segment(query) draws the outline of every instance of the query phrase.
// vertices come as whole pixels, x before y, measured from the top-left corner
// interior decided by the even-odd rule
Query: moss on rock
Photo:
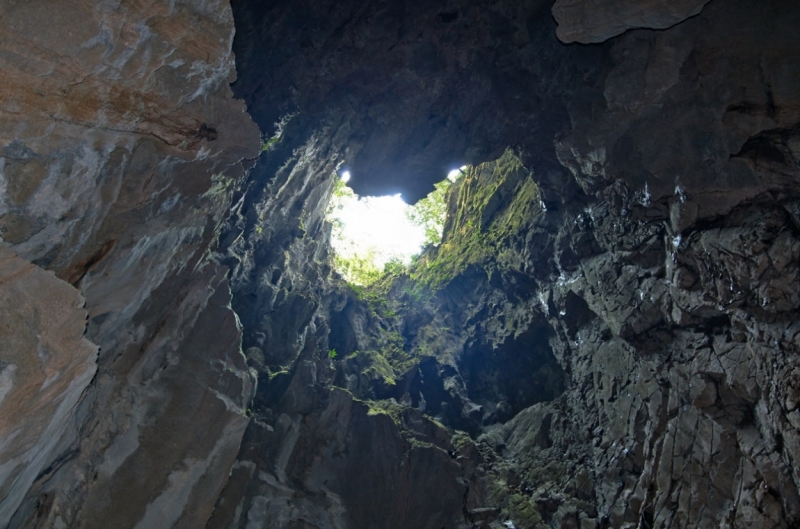
[[[492,256],[496,256],[505,248],[510,247],[508,240],[516,235],[544,210],[538,187],[519,159],[509,149],[497,160],[468,169],[464,178],[451,187],[449,201],[450,207],[441,246],[430,249],[412,265],[409,276],[416,282],[434,291],[442,287],[472,265],[482,265]]]

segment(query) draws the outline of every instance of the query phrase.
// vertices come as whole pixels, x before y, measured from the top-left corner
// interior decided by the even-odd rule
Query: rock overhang
[[[238,32],[234,43],[238,75],[233,91],[248,102],[248,109],[268,137],[282,116],[297,112],[305,117],[305,127],[328,130],[332,149],[354,174],[350,185],[358,195],[381,195],[399,192],[412,204],[427,194],[453,168],[495,159],[509,146],[516,146],[540,167],[550,167],[557,162],[551,134],[569,129],[569,113],[562,94],[591,90],[591,81],[608,64],[603,47],[565,47],[555,36],[555,26],[547,2],[482,4],[461,0],[445,7],[434,4],[411,4],[391,7],[378,3],[340,2],[329,9],[320,3],[276,2],[267,8],[251,1],[233,3]],[[565,75],[561,65],[568,60],[581,68]]]

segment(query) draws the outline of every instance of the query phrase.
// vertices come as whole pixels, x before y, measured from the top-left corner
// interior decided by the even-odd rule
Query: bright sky
[[[333,209],[329,216],[337,220],[343,225],[339,236],[333,236],[331,243],[337,254],[345,258],[350,258],[354,255],[366,256],[372,251],[375,264],[379,270],[390,260],[394,258],[401,260],[405,264],[409,264],[412,256],[419,254],[425,241],[425,231],[423,226],[414,224],[409,220],[407,212],[411,207],[402,200],[401,195],[374,197],[358,197],[347,187],[342,197],[333,197]],[[452,182],[460,175],[460,170],[456,169],[447,175]],[[340,177],[343,182],[349,182],[351,175],[346,170]]]
[[[342,207],[334,216],[343,224],[342,239],[335,238],[332,242],[335,252],[344,257],[350,257],[355,254],[364,255],[373,250],[376,267],[381,269],[391,258],[397,258],[408,264],[412,255],[419,253],[425,240],[424,227],[412,225],[406,215],[407,205],[399,195],[359,198],[354,195],[343,197]]]

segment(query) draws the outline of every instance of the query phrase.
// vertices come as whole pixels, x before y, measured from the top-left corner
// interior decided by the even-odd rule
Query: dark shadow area
[[[349,303],[340,311],[336,312],[332,312],[330,319],[330,332],[328,337],[329,347],[336,352],[337,358],[342,358],[352,353],[357,347],[357,338],[350,321],[349,314],[352,308]]]
[[[361,196],[401,193],[412,204],[430,192],[434,183],[452,168],[497,158],[507,146],[522,146],[532,170],[543,173],[559,166],[551,138],[570,126],[570,116],[563,94],[572,94],[576,105],[589,107],[603,101],[602,87],[593,81],[609,68],[608,46],[565,46],[555,37],[556,24],[550,12],[552,1],[534,0],[529,2],[456,0],[448,3],[422,2],[276,0],[271,2],[232,0],[236,31],[233,47],[239,76],[233,85],[235,96],[243,99],[266,139],[275,136],[277,122],[293,114],[303,120],[306,136],[330,126],[330,143],[342,156],[352,174],[351,187]]]
[[[568,334],[570,339],[574,339],[578,330],[598,317],[589,307],[585,300],[571,291],[566,294],[565,307],[565,313],[564,322],[566,323]]]
[[[509,420],[522,410],[536,403],[555,400],[564,390],[566,383],[565,373],[558,364],[548,342],[548,328],[543,326],[530,328],[515,338],[511,338],[502,345],[494,349],[488,346],[474,347],[466,351],[461,363],[461,373],[467,388],[469,399],[482,406],[482,418],[485,425]]]

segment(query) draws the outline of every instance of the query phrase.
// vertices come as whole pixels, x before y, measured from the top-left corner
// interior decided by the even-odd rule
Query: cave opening
[[[374,282],[385,273],[404,271],[428,246],[437,246],[441,241],[447,213],[447,195],[449,187],[462,176],[467,166],[448,171],[447,177],[434,184],[434,190],[414,203],[409,205],[401,193],[378,196],[359,196],[347,184],[353,175],[347,169],[335,176],[335,181],[325,214],[326,219],[332,226],[329,242],[333,255],[332,266],[347,282],[359,286],[366,286]]]
[[[592,0],[461,0],[431,1],[281,0],[98,2],[0,2],[0,265],[0,529],[67,527],[386,529],[485,529],[559,527],[800,527],[798,392],[800,313],[800,3],[794,0],[755,2]],[[354,194],[422,202],[451,169],[466,164],[466,175],[448,188],[441,244],[429,244],[409,266],[365,286],[348,283],[336,271],[326,210],[339,170]],[[410,236],[382,235],[396,246]]]

